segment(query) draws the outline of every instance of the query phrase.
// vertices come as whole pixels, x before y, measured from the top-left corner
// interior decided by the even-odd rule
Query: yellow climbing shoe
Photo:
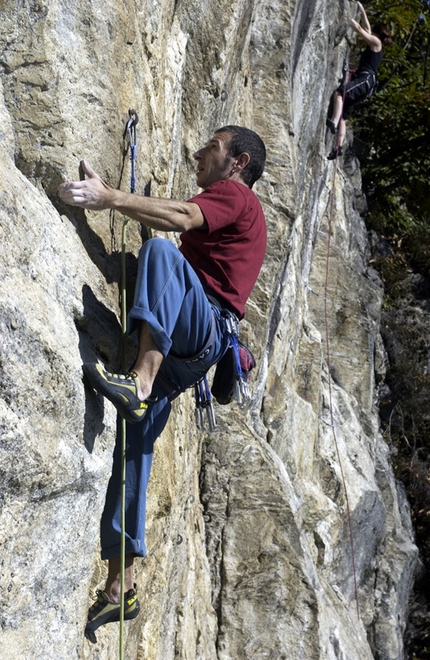
[[[85,374],[94,389],[110,400],[117,409],[119,414],[130,423],[136,423],[142,420],[148,408],[148,402],[140,400],[137,396],[137,392],[139,388],[139,378],[137,374],[133,372],[125,375],[108,373],[100,363],[85,363],[83,369]]]
[[[118,622],[120,619],[120,603],[114,603],[109,600],[107,594],[103,591],[97,590],[97,598],[89,610],[87,624],[85,630],[85,637],[93,643],[98,642],[94,631],[102,625],[112,622]],[[124,596],[124,620],[130,620],[135,618],[139,614],[140,608],[140,604],[137,597],[136,584],[134,588],[130,589]]]

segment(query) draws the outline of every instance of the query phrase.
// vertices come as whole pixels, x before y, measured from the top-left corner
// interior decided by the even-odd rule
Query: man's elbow
[[[198,229],[204,226],[205,220],[202,212],[199,206],[192,202],[187,204],[183,216],[181,220],[183,231],[188,231],[192,229]]]

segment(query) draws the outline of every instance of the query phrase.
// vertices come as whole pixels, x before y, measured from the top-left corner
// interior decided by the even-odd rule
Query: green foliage
[[[376,229],[390,229],[406,231],[413,229],[414,222],[425,222],[430,218],[430,187],[429,183],[430,153],[430,8],[428,0],[414,0],[406,2],[391,0],[375,0],[365,7],[371,24],[381,21],[391,26],[394,40],[392,45],[384,47],[384,57],[379,74],[379,90],[372,98],[356,109],[353,119],[355,133],[368,147],[368,157],[362,164],[363,184],[369,198],[370,210],[369,223]]]
[[[401,254],[394,254],[391,256],[376,257],[372,260],[372,264],[379,274],[384,284],[386,296],[385,294],[384,306],[387,307],[397,303],[398,298],[401,297],[402,288],[401,286],[408,272],[408,266]]]
[[[360,146],[363,185],[368,201],[367,225],[388,240],[390,248],[375,255],[372,263],[380,273],[385,285],[385,295],[381,327],[390,365],[386,378],[389,390],[385,400],[381,400],[380,410],[386,436],[392,450],[394,467],[397,477],[403,481],[409,499],[416,538],[423,564],[422,573],[414,587],[407,633],[407,657],[416,660],[430,660],[430,416],[428,403],[430,399],[430,343],[426,322],[430,283],[430,0],[374,0],[364,5],[371,25],[379,22],[388,23],[392,29],[393,45],[384,47],[384,58],[378,75],[379,89],[373,97],[355,109],[352,118],[354,133]],[[364,45],[357,38],[357,49]]]

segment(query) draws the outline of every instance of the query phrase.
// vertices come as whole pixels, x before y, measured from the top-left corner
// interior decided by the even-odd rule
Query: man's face
[[[197,160],[197,168],[196,179],[199,187],[205,189],[210,185],[220,180],[227,179],[231,177],[234,158],[228,156],[229,147],[232,134],[228,132],[219,132],[214,135],[206,144],[205,146],[193,154],[194,159]]]

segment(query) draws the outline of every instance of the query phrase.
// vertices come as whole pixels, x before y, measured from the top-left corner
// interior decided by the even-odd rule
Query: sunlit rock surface
[[[80,363],[98,358],[116,369],[120,336],[119,285],[122,217],[104,212],[93,214],[61,206],[55,192],[60,181],[78,178],[78,161],[85,157],[110,185],[130,189],[130,165],[124,131],[131,107],[138,113],[137,191],[185,199],[196,192],[192,154],[217,127],[229,123],[244,124],[260,133],[268,148],[267,170],[256,188],[267,215],[269,238],[267,257],[240,331],[259,361],[252,385],[255,397],[250,412],[242,413],[235,404],[217,409],[218,427],[212,435],[196,431],[191,394],[177,400],[167,430],[157,442],[148,513],[148,558],[136,561],[136,578],[143,614],[125,626],[126,659],[153,660],[401,660],[409,590],[416,560],[407,504],[393,477],[388,450],[380,434],[375,391],[384,374],[384,353],[379,334],[382,285],[370,267],[367,234],[359,213],[364,209],[358,164],[348,153],[337,168],[325,158],[332,145],[325,131],[325,114],[348,47],[345,27],[353,4],[345,1],[223,2],[77,1],[41,0],[32,3],[2,0],[0,30],[1,97],[0,106],[0,298],[1,302],[0,387],[1,432],[0,443],[0,584],[1,658],[33,660],[111,659],[118,656],[118,623],[100,629],[96,647],[82,637],[88,608],[107,571],[99,556],[99,522],[111,464],[115,422],[114,408],[84,388]],[[141,234],[139,226],[128,224],[127,261],[131,292]]]

